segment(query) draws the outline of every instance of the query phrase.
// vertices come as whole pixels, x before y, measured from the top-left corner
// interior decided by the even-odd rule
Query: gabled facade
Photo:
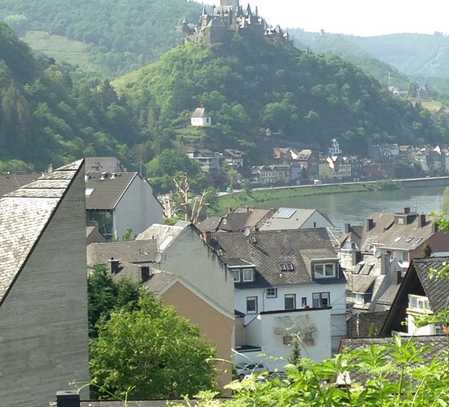
[[[86,205],[88,225],[97,226],[100,233],[107,239],[122,239],[130,230],[132,235],[137,235],[153,224],[163,222],[163,209],[158,199],[154,196],[153,191],[148,182],[136,172],[123,172],[113,173],[104,172],[86,174]]]
[[[318,210],[314,209],[283,208],[280,208],[258,226],[261,231],[276,230],[297,230],[302,229],[325,228],[334,228],[333,224],[329,218]]]
[[[194,127],[208,127],[212,126],[212,119],[207,113],[205,108],[201,107],[198,107],[193,113],[191,117],[191,126]]]
[[[83,161],[79,161],[48,174],[0,199],[0,405],[9,407],[48,406],[54,399],[56,392],[67,387],[69,382],[76,382],[82,385],[89,383],[88,360],[88,343],[85,210]]]
[[[341,337],[346,336],[346,323],[345,278],[339,267],[338,258],[326,229],[309,229],[302,230],[253,232],[248,234],[219,232],[212,235],[210,243],[217,247],[223,261],[233,276],[235,285],[235,308],[240,314],[248,342],[236,344],[241,351],[250,348],[261,348],[264,353],[264,345],[270,352],[270,356],[286,356],[291,350],[291,340],[292,332],[281,335],[279,328],[275,333],[272,329],[260,325],[260,321],[264,321],[271,326],[275,317],[284,321],[285,317],[296,319],[306,318],[316,338],[304,344],[305,350],[318,360],[328,357],[336,350]],[[330,325],[324,329],[317,320],[329,318]],[[260,334],[271,330],[270,337]],[[272,366],[278,368],[283,367],[281,362]]]
[[[411,264],[396,296],[381,332],[383,335],[390,336],[395,333],[408,336],[432,335],[449,333],[448,327],[433,325],[422,327],[416,326],[416,318],[433,314],[444,310],[449,309],[449,281],[443,278],[439,278],[433,274],[447,265],[449,261],[449,257],[430,257],[432,258],[414,260]]]

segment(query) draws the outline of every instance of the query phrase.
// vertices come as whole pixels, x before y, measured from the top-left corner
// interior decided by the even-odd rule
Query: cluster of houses
[[[328,151],[324,152],[311,148],[273,147],[272,161],[264,165],[250,165],[245,158],[245,153],[239,150],[228,149],[218,152],[199,148],[189,147],[186,152],[187,156],[200,164],[203,171],[210,175],[213,180],[225,175],[225,169],[232,168],[238,171],[240,184],[245,180],[255,186],[275,186],[309,184],[325,182],[330,183],[349,181],[372,180],[449,175],[449,149],[447,145],[427,145],[419,146],[391,144],[370,145],[364,157],[352,156],[344,153],[337,139],[333,139]],[[212,119],[203,106],[195,110],[191,119],[192,127],[206,128],[212,126]]]
[[[343,349],[390,341],[393,335],[412,336],[427,343],[447,343],[448,327],[436,325],[417,327],[415,316],[428,315],[449,307],[449,282],[432,277],[429,272],[449,262],[449,235],[439,230],[435,219],[407,208],[391,213],[375,213],[358,225],[346,225],[344,231],[338,232],[329,218],[318,210],[293,208],[264,209],[238,208],[223,216],[208,218],[196,225],[184,222],[171,226],[164,224],[163,211],[147,181],[137,173],[128,172],[114,158],[88,158],[31,179],[0,176],[0,399],[7,406],[45,405],[70,382],[88,383],[87,272],[94,267],[103,264],[115,279],[129,279],[136,282],[197,326],[205,339],[216,347],[219,359],[236,365],[257,364],[271,371],[284,369],[295,341],[300,345],[302,356],[318,361],[325,360]],[[218,383],[222,387],[232,379],[228,363],[217,361]]]

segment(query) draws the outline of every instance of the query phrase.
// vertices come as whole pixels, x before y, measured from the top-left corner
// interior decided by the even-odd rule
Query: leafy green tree
[[[449,217],[449,187],[447,187],[444,191],[443,195],[442,210],[444,216]]]
[[[98,334],[99,326],[109,320],[113,312],[120,310],[132,311],[138,309],[138,301],[140,297],[139,287],[127,280],[121,280],[117,282],[113,280],[105,265],[97,265],[94,269],[89,272],[88,281],[88,304],[89,336],[94,339]]]
[[[110,320],[101,325],[98,338],[92,342],[90,365],[92,381],[101,399],[123,399],[130,389],[129,398],[138,400],[149,399],[176,399],[185,395],[192,396],[201,391],[214,388],[214,369],[211,360],[215,355],[214,348],[202,341],[198,329],[176,314],[174,310],[163,305],[152,296],[141,294],[137,311],[119,310],[112,313]]]

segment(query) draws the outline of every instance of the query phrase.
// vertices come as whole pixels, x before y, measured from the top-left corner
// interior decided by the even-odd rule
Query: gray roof
[[[96,226],[87,226],[86,229],[86,234],[87,244],[105,242],[106,240],[100,233],[97,228]]]
[[[256,275],[254,283],[244,283],[241,288],[262,287],[281,285],[309,283],[313,281],[311,269],[311,260],[338,259],[330,237],[326,229],[322,228],[316,229],[310,229],[279,231],[262,231],[254,232],[248,238],[241,233],[226,233],[218,232],[213,235],[213,240],[218,247],[222,249],[221,256],[224,263],[229,259],[237,259],[245,261],[256,266]],[[295,271],[281,272],[281,264],[292,263]],[[337,282],[345,282],[344,277],[341,275]]]
[[[307,221],[311,217],[316,213],[320,214],[322,216],[332,225],[332,222],[324,215],[316,209],[309,209],[287,208],[279,208],[274,214],[263,222],[260,226],[260,230],[274,230],[297,229],[301,228]]]
[[[377,299],[376,304],[377,305],[384,305],[390,307],[393,303],[399,290],[401,285],[399,284],[392,284],[388,286],[388,287],[382,295]]]
[[[114,173],[121,172],[125,171],[120,162],[117,158],[113,157],[85,157],[85,170],[86,174],[107,172],[108,173]]]
[[[381,245],[382,248],[401,250],[413,250],[420,246],[434,234],[432,221],[427,220],[424,226],[420,227],[418,224],[419,214],[410,214],[409,217],[410,220],[408,224],[400,225],[395,220],[399,214],[387,213],[373,213],[370,217],[374,222],[374,228],[369,231],[364,227],[362,238],[361,247],[362,251],[370,251],[370,246],[374,244]]]
[[[200,107],[196,109],[195,110],[192,115],[192,118],[203,118],[207,117],[206,111],[205,108]]]
[[[420,347],[424,347],[426,358],[430,360],[441,355],[449,350],[449,336],[414,336],[410,337],[403,337],[403,340],[409,340],[415,342]],[[384,338],[362,338],[342,339],[340,346],[340,350],[353,350],[368,347],[372,345],[388,345],[394,343],[394,337],[386,337]]]
[[[5,195],[21,187],[34,181],[43,175],[39,173],[33,173],[31,174],[14,174],[0,175],[0,196]]]
[[[222,219],[222,218],[217,216],[213,216],[207,218],[201,222],[196,225],[196,226],[202,233],[211,232],[215,232],[217,231],[219,226]]]
[[[39,180],[10,193],[0,199],[0,303],[4,300],[9,290],[28,259],[39,239],[70,185],[82,167],[83,159],[68,166],[63,167],[49,174],[42,176]]]
[[[178,277],[170,273],[166,272],[157,272],[152,275],[151,279],[145,282],[144,285],[145,288],[157,296],[161,294],[168,288],[178,280]]]
[[[218,229],[228,232],[241,232],[248,228],[254,229],[265,219],[273,214],[273,210],[264,209],[248,208],[237,208],[222,219]]]
[[[421,283],[425,293],[429,300],[433,312],[438,312],[449,307],[449,279],[444,279],[432,277],[432,271],[442,268],[444,265],[449,264],[449,257],[441,257],[439,258],[435,258],[416,260],[413,261],[413,265],[416,271],[418,277]]]
[[[133,180],[138,176],[138,172],[123,172],[118,174],[113,180],[110,174],[103,180],[100,174],[91,175],[86,182],[86,209],[91,210],[113,210],[115,208]]]
[[[108,264],[109,260],[112,258],[121,262],[137,264],[142,263],[155,263],[158,257],[158,249],[156,240],[138,240],[134,241],[119,241],[100,243],[93,243],[88,246],[87,251],[87,260],[89,266],[94,266],[100,264]]]
[[[153,225],[137,236],[137,241],[144,240],[144,241],[153,240],[157,242],[157,246],[161,252],[165,251],[176,239],[190,224],[186,222],[179,222],[174,226],[155,224]]]
[[[348,283],[348,287],[350,291],[354,293],[365,294],[369,289],[373,287],[377,277],[376,275],[362,275],[350,273],[347,273]]]

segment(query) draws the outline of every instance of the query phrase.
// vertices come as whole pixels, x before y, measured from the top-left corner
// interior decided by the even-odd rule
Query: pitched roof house
[[[438,231],[435,223],[427,216],[411,211],[408,207],[397,213],[374,213],[367,219],[363,228],[346,225],[346,233],[340,244],[340,256],[348,277],[348,288],[351,293],[351,299],[356,309],[367,310],[385,311],[389,309],[400,285],[401,280],[413,259],[426,257],[429,253],[449,250],[449,235]]]
[[[264,220],[259,226],[260,230],[286,230],[295,229],[318,228],[333,228],[334,226],[332,222],[328,217],[318,210],[314,209],[281,208],[280,208],[268,218]]]
[[[147,181],[136,172],[127,172],[109,173],[93,173],[86,176],[86,208],[89,225],[96,225],[100,233],[107,239],[121,238],[130,230],[135,235],[141,232],[154,223],[161,223],[163,219],[163,208],[155,196],[151,187]]]
[[[164,303],[174,306],[177,312],[198,326],[205,339],[216,346],[219,357],[226,361],[231,359],[231,349],[234,345],[234,314],[233,279],[214,251],[204,243],[198,230],[188,223],[181,222],[174,226],[155,224],[140,234],[135,241],[124,241],[93,244],[88,246],[88,264],[92,266],[99,264],[107,264],[115,278],[126,277],[143,284],[148,290],[159,296]],[[219,364],[219,384],[223,386],[231,381],[229,365]]]
[[[36,181],[8,194],[0,199],[0,396],[1,404],[9,407],[22,406],[44,406],[54,399],[55,392],[66,387],[69,382],[77,381],[89,383],[88,362],[87,293],[85,246],[86,242],[84,191],[84,169],[82,160],[57,170],[40,178]]]
[[[235,288],[235,309],[244,315],[243,324],[246,329],[246,343],[237,343],[240,351],[256,348],[271,356],[285,356],[290,352],[288,335],[281,327],[274,333],[272,324],[284,324],[288,320],[305,319],[303,323],[309,327],[310,336],[312,331],[319,336],[320,341],[311,338],[305,350],[310,357],[320,360],[330,356],[332,350],[337,348],[340,338],[346,334],[345,314],[346,310],[345,291],[345,278],[339,267],[337,255],[327,230],[322,228],[312,229],[277,231],[257,231],[250,233],[225,233],[217,232],[210,237],[210,244],[216,247],[228,270],[233,273]],[[272,368],[283,368],[283,362],[264,360]],[[328,327],[323,321],[329,321]],[[267,331],[266,335],[261,333]]]
[[[441,334],[445,328],[440,326],[430,325],[423,327],[417,327],[415,323],[416,317],[436,313],[444,310],[449,309],[449,280],[434,275],[436,271],[449,264],[449,257],[433,257],[425,259],[415,259],[410,266],[397,294],[394,299],[381,333],[388,336],[396,332],[406,335],[430,335]]]

